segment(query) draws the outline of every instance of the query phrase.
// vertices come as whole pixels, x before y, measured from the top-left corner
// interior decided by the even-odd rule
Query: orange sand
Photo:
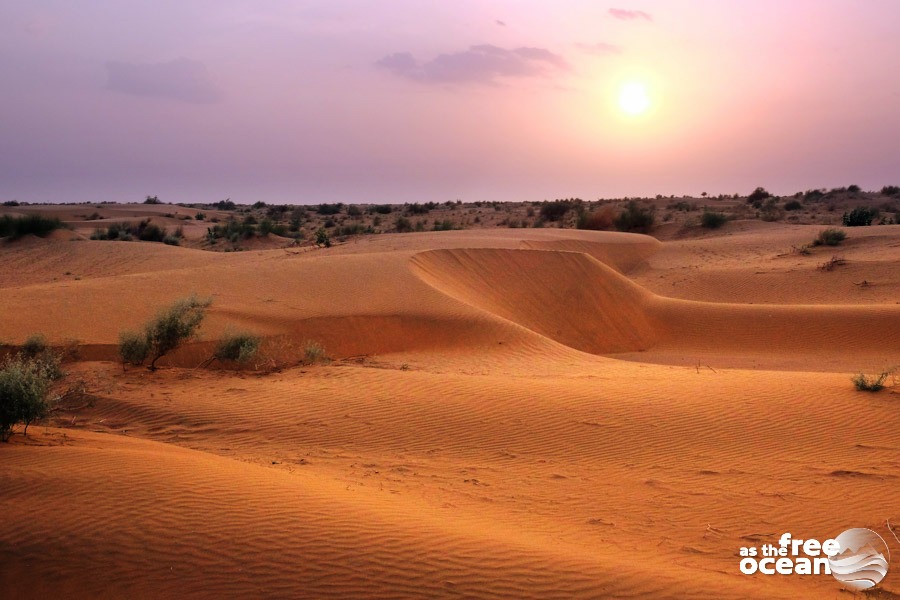
[[[55,344],[80,340],[82,361],[68,366],[71,381],[82,377],[89,392],[0,449],[0,595],[12,598],[182,597],[361,598],[432,597],[489,598],[846,598],[831,577],[748,577],[738,572],[739,547],[777,541],[781,533],[824,539],[852,527],[871,527],[892,543],[892,571],[879,587],[884,597],[900,594],[900,543],[891,538],[884,521],[900,524],[900,399],[890,390],[868,395],[854,391],[849,376],[900,364],[900,225],[855,229],[840,252],[849,262],[828,273],[815,268],[835,251],[815,248],[811,257],[787,253],[816,236],[817,227],[735,222],[714,235],[662,243],[645,236],[564,230],[497,230],[373,236],[326,250],[277,249],[224,254],[144,243],[25,239],[4,246],[0,274],[0,341],[15,343],[40,330]],[[202,339],[174,354],[161,371],[123,370],[114,361],[119,330],[138,326],[160,307],[191,292],[213,298]],[[321,341],[334,363],[270,373],[194,370],[227,326],[251,329],[266,337],[267,352],[295,360],[305,339]]]

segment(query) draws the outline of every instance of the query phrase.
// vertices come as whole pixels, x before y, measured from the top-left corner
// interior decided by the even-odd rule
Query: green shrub
[[[205,317],[205,309],[211,304],[211,300],[202,300],[192,296],[177,301],[171,306],[162,310],[145,326],[143,336],[129,331],[120,333],[119,353],[125,363],[140,365],[149,357],[151,361],[149,366],[150,370],[156,370],[156,361],[195,336],[197,330]]]
[[[843,225],[851,227],[856,226],[870,226],[873,220],[878,217],[878,210],[873,208],[865,207],[858,207],[847,213],[845,212],[842,217]]]
[[[801,210],[803,207],[802,203],[796,200],[792,200],[784,203],[784,210],[788,211],[792,211]]]
[[[53,231],[63,227],[62,222],[57,218],[49,218],[33,214],[20,217],[15,217],[7,215],[0,217],[0,237],[10,237],[13,239],[17,239],[25,235],[31,234],[40,237],[44,237]]]
[[[15,426],[21,423],[25,425],[23,434],[27,436],[27,428],[33,422],[46,416],[49,410],[49,394],[52,378],[42,363],[19,355],[5,361],[0,369],[0,441],[7,442]]]
[[[722,213],[705,210],[701,217],[701,226],[710,229],[715,229],[719,228],[729,220],[728,216]]]
[[[304,343],[304,362],[308,364],[315,364],[321,362],[327,361],[324,347],[316,341],[309,340]]]
[[[246,332],[226,332],[223,337],[218,343],[214,352],[214,358],[223,361],[231,361],[241,363],[245,363],[249,361],[257,354],[260,344],[260,337]]]
[[[814,246],[836,246],[841,244],[846,238],[846,234],[843,230],[832,228],[821,230],[812,244]]]
[[[319,228],[315,234],[315,244],[318,246],[331,247],[332,244],[329,236],[327,232],[324,228]]]
[[[163,242],[165,245],[176,246],[180,246],[180,239],[178,236],[169,234],[164,237]]]
[[[618,215],[614,221],[617,230],[625,232],[631,232],[648,233],[652,230],[655,220],[655,215],[653,207],[647,208],[642,208],[636,201],[629,201],[626,206],[625,210]]]
[[[119,354],[123,362],[123,366],[129,364],[137,366],[141,365],[145,361],[149,354],[150,349],[149,342],[146,335],[131,331],[122,331],[119,337]]]
[[[21,350],[24,357],[28,359],[32,359],[44,353],[48,350],[48,344],[45,336],[39,332],[28,337],[22,346]]]
[[[405,217],[401,216],[396,219],[394,228],[396,232],[401,233],[412,232],[414,228],[410,220]]]

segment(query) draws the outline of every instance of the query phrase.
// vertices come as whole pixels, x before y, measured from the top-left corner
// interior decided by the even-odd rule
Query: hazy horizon
[[[579,0],[554,5],[531,1],[432,3],[402,0],[372,4],[348,0],[252,2],[197,0],[170,5],[103,0],[87,3],[11,0],[0,7],[0,75],[3,79],[0,148],[0,201],[49,202],[140,202],[149,194],[164,202],[309,203],[383,203],[463,201],[531,201],[567,197],[746,194],[759,185],[778,195],[855,184],[872,191],[897,182],[900,171],[900,40],[896,35],[900,4],[884,0],[861,3],[844,0],[697,2],[644,1],[601,4]]]

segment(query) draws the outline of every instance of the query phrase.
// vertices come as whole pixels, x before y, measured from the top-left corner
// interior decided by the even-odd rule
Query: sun
[[[630,115],[639,115],[644,113],[651,107],[651,102],[647,88],[644,84],[637,82],[627,82],[620,87],[619,96],[619,106],[622,111]]]

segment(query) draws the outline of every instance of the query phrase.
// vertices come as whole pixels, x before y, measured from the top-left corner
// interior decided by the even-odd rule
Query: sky
[[[894,0],[641,0],[555,0],[181,0],[174,2],[131,0],[4,0],[0,5],[0,200],[39,202],[138,202],[152,194],[167,202],[318,203],[322,202],[535,201],[547,199],[750,193],[757,185],[777,194],[854,184],[869,190],[900,183],[900,4]]]

